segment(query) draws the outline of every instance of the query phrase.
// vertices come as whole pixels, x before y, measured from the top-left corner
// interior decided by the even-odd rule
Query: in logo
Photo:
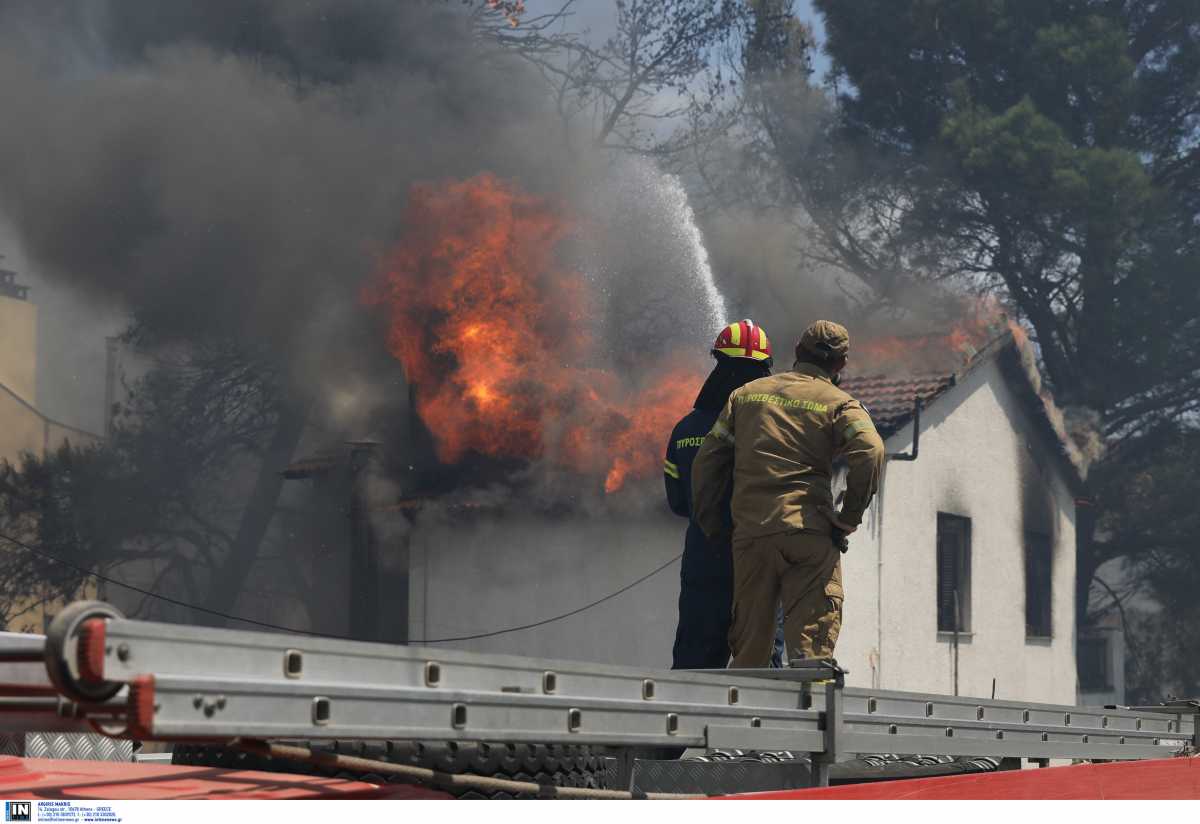
[[[5,821],[12,822],[30,822],[32,819],[31,813],[32,809],[32,801],[7,801],[5,804]]]

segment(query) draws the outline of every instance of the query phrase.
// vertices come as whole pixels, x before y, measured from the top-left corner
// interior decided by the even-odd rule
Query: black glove
[[[839,552],[845,554],[848,550],[848,532],[842,530],[833,526],[831,536],[832,542]]]

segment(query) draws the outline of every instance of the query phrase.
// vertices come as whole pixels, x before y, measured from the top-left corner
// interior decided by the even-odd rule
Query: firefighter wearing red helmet
[[[883,444],[865,408],[837,385],[847,359],[850,339],[844,326],[819,320],[806,329],[796,347],[796,361],[791,371],[753,381],[732,392],[721,414],[696,455],[693,470],[693,519],[710,539],[730,533],[729,514],[732,510],[732,542],[734,570],[734,608],[730,638],[734,667],[763,667],[770,657],[775,630],[776,602],[781,598],[785,614],[784,631],[789,659],[831,657],[840,630],[843,595],[840,572],[840,542],[856,529],[878,485],[884,458]],[[847,488],[840,511],[834,512],[831,485],[834,459],[841,457],[848,463]]]
[[[768,372],[773,361],[770,343],[764,330],[749,318],[729,325],[722,329],[713,345],[712,354],[719,359],[722,355],[730,358],[761,362]]]
[[[711,351],[716,363],[700,391],[692,411],[675,426],[668,443],[664,463],[664,477],[668,502],[674,513],[689,519],[682,562],[678,625],[673,651],[673,669],[708,669],[725,667],[729,660],[729,632],[733,593],[733,565],[728,534],[709,541],[692,518],[692,460],[723,409],[731,392],[750,381],[769,375],[772,362],[771,347],[765,331],[750,319],[728,324],[718,335]],[[731,525],[729,501],[726,497],[722,517]]]

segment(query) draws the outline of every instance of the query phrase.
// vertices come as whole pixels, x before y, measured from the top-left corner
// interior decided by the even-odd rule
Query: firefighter
[[[733,570],[728,527],[732,524],[727,497],[722,503],[721,520],[727,527],[723,535],[712,541],[707,540],[695,522],[689,521],[682,560],[678,626],[673,649],[673,669],[705,669],[725,667],[730,658],[729,631],[733,592]],[[679,516],[691,518],[692,460],[723,409],[731,392],[746,383],[769,375],[772,362],[770,343],[763,329],[749,319],[725,326],[715,341],[712,351],[716,364],[700,391],[692,411],[675,426],[668,443],[664,465],[664,477],[669,507]]]
[[[785,616],[784,631],[789,659],[831,657],[840,629],[843,597],[839,556],[846,536],[856,530],[876,490],[884,461],[883,444],[865,408],[837,386],[850,349],[847,329],[831,321],[817,321],[806,329],[796,346],[794,370],[751,382],[734,391],[697,454],[693,466],[693,519],[712,540],[729,533],[725,502],[732,491],[734,603],[730,641],[734,667],[764,667],[771,654],[777,600],[782,600]],[[844,457],[848,466],[847,489],[839,511],[834,512],[831,485],[834,459]]]

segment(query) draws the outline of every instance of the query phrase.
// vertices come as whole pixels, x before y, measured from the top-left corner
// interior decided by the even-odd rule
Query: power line
[[[213,616],[289,633],[342,640],[362,640],[347,636],[298,629],[242,617],[207,608],[167,596],[117,580],[67,561],[10,536],[0,533],[1,539],[50,561],[70,568],[86,576],[171,604]],[[539,627],[565,619],[581,613],[619,596],[668,568],[682,558],[680,554],[646,574],[617,590],[597,600],[562,614],[535,622],[484,633],[444,638],[409,640],[414,644],[429,644],[483,639]]]
[[[512,632],[538,627],[564,619],[583,612],[620,595],[661,572],[682,558],[681,553],[655,569],[616,591],[588,604],[566,613],[529,624],[511,627],[502,630],[465,636],[415,641],[412,643],[435,643],[470,640],[491,637]]]
[[[186,602],[120,581],[72,563],[10,536],[0,533],[1,539],[46,559],[72,569],[86,576],[171,604],[214,616],[296,634],[321,636],[347,640],[356,640],[346,636],[328,635],[286,627],[233,615]]]

